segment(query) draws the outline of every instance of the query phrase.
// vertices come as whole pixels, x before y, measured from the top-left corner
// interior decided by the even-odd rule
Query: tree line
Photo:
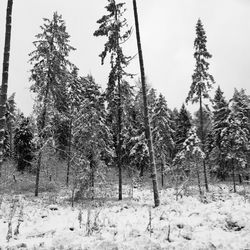
[[[222,180],[232,176],[235,192],[237,175],[241,182],[247,175],[249,161],[250,97],[243,89],[235,90],[232,98],[227,101],[219,85],[212,98],[210,91],[215,85],[215,80],[209,72],[209,60],[212,56],[206,48],[207,38],[200,18],[196,25],[196,37],[194,43],[194,53],[195,67],[189,92],[185,102],[199,103],[199,110],[192,116],[183,102],[181,109],[170,109],[164,96],[146,84],[136,2],[133,0],[136,34],[141,76],[139,80],[131,80],[135,76],[126,70],[133,57],[124,54],[123,47],[132,34],[132,29],[124,17],[125,3],[118,3],[114,0],[107,0],[106,13],[97,22],[99,28],[92,34],[97,37],[104,36],[106,40],[103,50],[100,54],[101,65],[108,59],[110,64],[110,69],[107,86],[104,90],[96,82],[92,75],[80,76],[78,67],[69,60],[70,53],[76,49],[70,45],[70,36],[67,31],[65,21],[56,11],[51,19],[44,18],[40,33],[35,36],[34,49],[29,55],[31,68],[30,74],[31,90],[36,96],[33,114],[26,118],[21,112],[17,112],[13,95],[7,100],[8,66],[10,45],[12,0],[8,0],[6,27],[5,53],[1,91],[0,110],[0,159],[15,158],[18,171],[35,171],[36,177],[35,196],[39,193],[40,172],[47,152],[51,152],[67,162],[66,185],[70,183],[79,189],[79,195],[88,192],[94,197],[95,183],[101,178],[105,178],[105,172],[114,167],[118,169],[118,198],[122,200],[122,188],[123,172],[128,171],[133,176],[143,177],[148,170],[151,174],[155,206],[159,206],[160,202],[158,187],[159,176],[163,187],[172,179],[180,183],[196,176],[200,194],[209,190],[209,179],[214,176]],[[203,190],[203,179],[205,190]]]

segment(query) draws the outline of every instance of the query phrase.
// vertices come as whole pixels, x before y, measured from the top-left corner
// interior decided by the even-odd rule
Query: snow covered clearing
[[[250,205],[247,197],[229,192],[229,188],[224,184],[219,187],[213,186],[212,191],[200,201],[199,197],[191,196],[184,196],[177,200],[173,189],[168,189],[161,192],[162,205],[157,208],[152,208],[152,193],[148,190],[134,190],[134,199],[128,199],[120,202],[116,201],[94,201],[78,204],[73,208],[65,205],[65,193],[55,198],[48,193],[43,193],[39,198],[35,198],[31,195],[21,195],[17,196],[3,195],[0,214],[0,243],[1,249],[193,249],[250,249]]]

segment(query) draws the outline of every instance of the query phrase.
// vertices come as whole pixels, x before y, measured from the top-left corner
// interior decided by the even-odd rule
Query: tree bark
[[[47,109],[46,103],[47,99],[48,91],[48,87],[49,85],[47,83],[46,96],[46,97],[44,101],[44,105],[42,113],[41,124],[41,126],[39,134],[40,144],[42,140],[43,140],[45,124]],[[39,149],[38,160],[37,164],[36,175],[35,192],[35,196],[38,196],[39,190],[40,171],[41,167],[42,154],[42,150],[40,147]]]
[[[202,192],[200,179],[199,168],[197,162],[195,163],[196,165],[196,170],[197,174],[198,186],[200,195],[202,195]]]
[[[202,94],[200,90],[200,119],[201,133],[201,137],[202,147],[203,153],[205,148],[204,141],[204,131],[203,118],[202,101]],[[203,159],[203,167],[204,177],[205,187],[207,192],[209,191],[208,184],[207,175],[205,159]]]
[[[122,126],[122,122],[121,115],[122,117],[121,99],[121,87],[120,80],[121,82],[119,75],[118,77],[118,140],[117,157],[117,161],[119,172],[119,200],[122,200],[122,167],[121,156],[122,140],[121,136]]]
[[[117,165],[119,173],[118,174],[118,183],[119,181],[118,188],[118,199],[121,200],[122,200],[122,156],[121,158],[122,150],[122,134],[121,136],[122,130],[122,114],[121,95],[121,73],[122,75],[121,64],[120,51],[121,49],[119,43],[119,31],[117,31],[116,43],[117,63],[118,68],[117,77],[118,92],[117,109],[117,130],[118,128],[117,135],[117,141],[118,139],[117,147],[117,151],[116,149],[117,155]],[[117,22],[118,21],[117,12],[116,10],[115,14],[115,18]]]
[[[10,50],[11,36],[12,11],[13,1],[14,0],[8,0],[6,15],[6,21],[5,40],[4,53],[3,62],[2,81],[0,97],[0,175],[1,177],[1,172],[3,161],[4,142],[4,138],[6,122],[5,118],[6,108],[7,95],[8,85],[9,65]]]
[[[71,165],[71,145],[72,137],[71,139],[72,135],[72,119],[70,119],[69,131],[68,146],[67,162],[67,169],[66,182],[67,188],[69,184],[69,176]]]
[[[144,65],[142,51],[140,37],[139,25],[137,9],[136,0],[133,0],[133,5],[135,22],[136,32],[137,43],[139,58],[140,67],[141,75],[142,90],[144,107],[144,117],[145,131],[145,135],[147,140],[149,155],[151,174],[152,181],[153,187],[154,201],[155,207],[159,206],[160,204],[160,200],[158,188],[157,175],[153,146],[150,126],[148,112],[148,107],[146,91],[145,74],[144,69]]]

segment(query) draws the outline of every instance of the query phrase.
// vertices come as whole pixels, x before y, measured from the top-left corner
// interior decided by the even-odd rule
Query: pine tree
[[[67,98],[66,91],[66,83],[70,77],[70,73],[73,66],[68,59],[69,54],[74,48],[69,45],[69,35],[66,31],[65,23],[61,16],[54,12],[52,20],[44,19],[44,23],[41,27],[41,32],[36,36],[37,40],[33,43],[36,49],[30,54],[30,63],[34,66],[32,67],[30,80],[35,83],[30,87],[32,92],[36,93],[36,101],[38,117],[38,125],[40,144],[44,143],[43,141],[46,136],[46,129],[51,119],[48,114],[55,111],[58,112],[64,112],[67,108],[67,101],[64,99]],[[42,151],[40,149],[38,157],[36,180],[35,196],[38,196],[39,179],[42,155]]]
[[[5,127],[6,119],[5,121],[6,109],[7,94],[8,84],[9,64],[10,51],[11,35],[12,14],[12,12],[13,0],[8,0],[7,6],[6,17],[6,21],[5,40],[4,55],[3,59],[2,80],[0,98],[0,175],[1,177],[1,172],[3,160],[4,152],[3,154],[4,149],[4,145]]]
[[[192,103],[199,102],[200,110],[199,109],[200,115],[200,121],[201,135],[202,149],[204,150],[205,141],[204,132],[203,108],[203,100],[209,98],[209,91],[214,83],[214,79],[212,75],[208,73],[209,68],[209,64],[206,60],[213,56],[208,52],[206,47],[207,39],[201,20],[199,19],[196,26],[196,34],[197,36],[194,42],[195,51],[194,56],[196,61],[196,65],[194,73],[192,76],[192,82],[191,87],[186,100],[187,102],[192,101]],[[206,168],[205,158],[203,162],[205,185],[207,192],[208,190],[208,184]]]
[[[124,11],[124,3],[118,3],[114,0],[108,0],[108,4],[106,7],[108,14],[104,16],[96,22],[100,25],[99,29],[94,32],[94,36],[107,36],[108,39],[104,46],[104,51],[100,54],[102,65],[106,57],[109,52],[111,56],[110,65],[111,63],[111,70],[109,76],[109,80],[107,90],[107,97],[110,120],[111,124],[116,124],[116,133],[114,136],[117,159],[117,164],[119,171],[119,200],[123,199],[122,198],[122,117],[123,109],[122,111],[121,90],[121,82],[124,76],[130,75],[125,72],[125,69],[131,59],[130,57],[124,55],[122,48],[122,44],[129,38],[131,33],[131,29],[126,29],[127,25],[127,22],[125,18],[123,18]]]

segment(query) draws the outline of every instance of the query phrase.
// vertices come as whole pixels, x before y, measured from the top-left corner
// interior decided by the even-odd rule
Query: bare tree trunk
[[[142,89],[144,108],[144,118],[145,130],[145,134],[147,141],[149,153],[150,166],[151,170],[151,176],[152,180],[154,197],[154,201],[155,207],[159,206],[160,204],[160,200],[158,188],[157,175],[155,160],[155,156],[154,155],[152,139],[148,113],[148,107],[146,91],[145,75],[144,68],[143,58],[141,45],[140,36],[139,25],[137,9],[136,0],[133,0],[133,5],[135,22],[136,30],[137,44],[139,57],[141,76]]]
[[[121,98],[121,87],[120,80],[121,82],[119,75],[118,77],[118,140],[117,157],[117,161],[119,172],[119,200],[122,200],[122,167],[121,156],[122,140],[121,136],[122,126],[122,115]]]
[[[201,135],[202,149],[204,153],[204,147],[205,149],[204,142],[204,131],[203,118],[202,101],[202,95],[200,90],[200,121],[201,131]],[[208,184],[207,175],[206,166],[205,159],[203,159],[203,167],[204,177],[205,187],[207,192],[209,191]]]
[[[46,94],[46,98],[45,98],[43,110],[41,122],[41,126],[39,134],[40,144],[43,139],[44,134],[45,122],[47,110],[46,103],[48,92],[48,83],[47,85]],[[43,149],[39,148],[39,152],[37,164],[36,175],[35,192],[35,196],[38,196],[39,188],[40,172],[41,166],[42,154],[42,150]]]
[[[67,162],[67,169],[66,184],[68,188],[69,182],[69,176],[71,165],[71,145],[72,137],[71,139],[72,135],[72,119],[70,119],[69,131],[68,146]]]
[[[119,173],[118,176],[118,183],[119,181],[118,188],[118,199],[121,200],[122,200],[122,156],[121,158],[122,150],[122,134],[121,136],[122,130],[122,113],[121,94],[121,76],[122,72],[121,65],[120,50],[121,50],[119,42],[119,35],[117,32],[116,43],[116,49],[118,64],[118,74],[117,79],[118,91],[117,110],[117,129],[118,127],[117,136],[118,143],[117,146],[117,151],[116,149],[117,155],[117,165]],[[117,11],[116,10],[115,17],[116,21],[118,20],[117,13]]]
[[[8,83],[9,63],[10,51],[11,33],[12,13],[13,0],[8,0],[6,15],[6,20],[5,41],[4,54],[3,61],[2,82],[1,88],[0,99],[0,175],[1,177],[1,172],[3,161],[3,155],[4,147],[3,142],[4,144],[4,138],[6,122],[5,118],[6,110],[6,103],[7,97]]]
[[[161,183],[162,181],[161,185],[162,183],[162,189],[164,186],[164,172],[165,162],[165,158],[163,155],[162,157],[161,172]]]

